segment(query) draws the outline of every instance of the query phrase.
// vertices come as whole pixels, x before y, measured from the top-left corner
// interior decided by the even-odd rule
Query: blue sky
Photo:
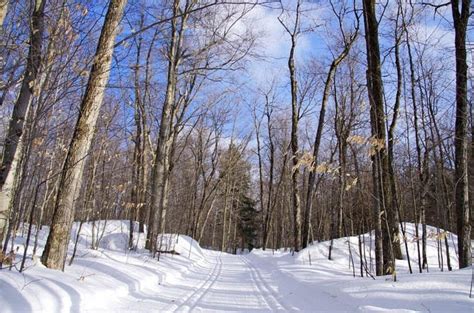
[[[262,58],[248,60],[246,64],[246,71],[238,75],[247,85],[256,88],[267,88],[275,76],[279,82],[283,108],[287,101],[289,109],[289,93],[287,60],[290,46],[290,38],[278,20],[281,11],[277,8],[271,8],[267,6],[256,6],[236,27],[237,32],[250,28],[260,37],[257,43],[256,51]],[[333,29],[334,18],[328,6],[321,5],[324,1],[304,5],[303,28],[315,27],[313,32],[306,32],[299,37],[296,52],[296,63],[300,67],[312,59],[317,60],[326,71],[332,54],[330,48],[339,51],[334,39],[338,31]],[[412,38],[415,44],[428,41],[428,52],[434,59],[438,58],[444,62],[448,60],[454,60],[454,38],[452,29],[449,25],[450,17],[450,7],[440,9],[439,15],[433,16],[433,10],[427,9],[411,29]],[[131,75],[129,67],[135,57],[135,51],[126,46],[116,49],[115,55],[120,62],[114,69],[111,76],[111,82],[118,81],[122,84],[131,84]],[[248,90],[243,90],[239,96],[244,103],[239,103],[238,112],[237,127],[245,133],[251,130],[251,117],[248,108],[245,104],[254,100]],[[393,13],[393,5],[385,11],[384,19],[381,24],[381,35],[387,35],[388,27],[388,16]],[[166,67],[157,63],[155,79],[158,83],[164,83]],[[118,38],[128,35],[132,31],[124,20],[122,32]],[[392,43],[381,37],[382,53],[386,52]],[[106,4],[100,2],[93,10],[96,14],[102,11]],[[145,24],[153,22],[154,18],[148,15]],[[386,75],[390,74],[391,68],[386,65],[384,69]],[[446,73],[447,78],[454,77],[454,70]],[[294,6],[295,1],[286,1],[288,7]],[[363,37],[363,23],[361,19],[360,32]],[[314,125],[317,116],[311,116]],[[216,89],[224,86],[215,83]],[[151,36],[150,30],[144,36]],[[130,52],[129,58],[125,57],[127,52]],[[158,108],[162,103],[154,103]],[[471,40],[474,34],[469,34]],[[388,93],[390,87],[386,86]],[[129,10],[134,8],[129,6]],[[314,105],[318,105],[317,100]]]

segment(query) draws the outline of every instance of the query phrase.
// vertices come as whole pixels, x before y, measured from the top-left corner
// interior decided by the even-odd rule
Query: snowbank
[[[416,274],[416,240],[413,236],[414,226],[410,224],[406,225],[414,275],[408,274],[407,261],[397,261],[398,282],[394,284],[389,277],[363,278],[357,277],[359,266],[358,237],[334,239],[333,260],[327,260],[329,242],[315,243],[293,256],[288,249],[276,251],[255,249],[247,255],[234,255],[202,249],[196,241],[186,236],[166,233],[159,239],[160,250],[174,253],[161,253],[159,262],[144,249],[145,235],[134,232],[133,236],[137,249],[133,251],[128,250],[129,221],[99,221],[83,224],[78,236],[79,224],[74,224],[69,251],[72,251],[74,240],[78,237],[78,250],[73,266],[66,266],[65,272],[49,270],[36,261],[31,261],[31,247],[26,269],[23,273],[6,269],[0,271],[0,312],[188,312],[193,311],[206,312],[258,312],[291,311],[312,312],[316,311],[373,312],[416,312],[420,311],[443,312],[472,312],[474,301],[468,298],[471,269],[441,272],[438,268],[437,243],[435,236],[438,232],[435,228],[429,227],[427,255],[430,273]],[[373,253],[373,241],[367,233],[360,237],[365,241],[365,257],[370,265],[371,247]],[[456,235],[448,234],[453,268],[457,266],[455,254]],[[49,229],[45,227],[39,232],[39,248],[37,255],[41,254]],[[21,255],[25,239],[19,236],[15,241]],[[352,277],[355,267],[356,277]],[[354,264],[352,268],[351,253]]]
[[[198,260],[204,257],[203,251],[198,242],[190,237],[185,235],[173,234],[164,234],[163,236],[159,236],[158,244],[159,250],[164,251],[176,252],[180,255],[185,256],[193,260]]]
[[[170,247],[163,243],[162,250],[172,249],[180,255],[162,254],[159,262],[149,256],[148,252],[144,250],[145,234],[134,232],[134,241],[137,247],[137,251],[128,250],[129,232],[129,221],[110,220],[85,223],[74,223],[69,244],[68,263],[77,237],[78,239],[78,249],[72,266],[66,265],[65,273],[45,268],[38,260],[47,239],[49,228],[44,226],[39,232],[38,249],[35,259],[31,260],[32,246],[28,251],[29,258],[24,273],[19,273],[14,267],[11,271],[6,268],[0,271],[0,312],[79,312],[91,310],[99,310],[110,311],[112,303],[124,298],[136,300],[146,294],[155,294],[156,289],[179,279],[186,273],[206,264],[202,250],[197,242],[186,236],[165,234],[163,242],[172,243]],[[23,253],[25,238],[16,237],[17,262]],[[138,230],[138,224],[133,228]],[[93,242],[96,248],[92,249]]]
[[[331,241],[318,242],[314,242],[308,247],[299,252],[294,259],[298,263],[305,264],[323,262],[330,262],[341,267],[350,267],[353,259],[357,271],[360,265],[359,240],[358,236],[341,238],[334,239],[331,255],[331,260],[328,260],[329,252]],[[444,235],[448,239],[450,262],[453,269],[458,269],[457,246],[457,237],[455,234],[427,225],[427,246],[426,252],[429,270],[447,270],[447,256]],[[420,254],[422,247],[421,236],[422,232],[421,225],[418,225],[420,238],[415,235],[415,225],[407,222],[404,226],[410,260],[413,272],[418,270],[418,252],[417,243],[420,248]],[[374,266],[374,237],[373,232],[361,235],[360,239],[362,243],[362,257],[370,268]],[[397,273],[409,271],[406,250],[402,237],[400,238],[401,248],[404,259],[396,261],[397,269]],[[440,237],[442,246],[438,246]]]

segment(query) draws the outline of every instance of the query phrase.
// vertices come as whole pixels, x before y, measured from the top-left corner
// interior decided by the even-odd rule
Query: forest
[[[144,248],[152,259],[175,252],[162,240],[167,233],[192,237],[203,248],[236,254],[251,249],[300,251],[316,242],[330,241],[327,259],[331,260],[334,239],[355,236],[359,239],[352,249],[362,251],[366,233],[373,231],[374,266],[363,263],[361,251],[360,275],[397,277],[397,261],[407,260],[410,272],[425,272],[434,267],[449,271],[472,266],[472,209],[474,198],[474,45],[473,3],[469,0],[433,1],[411,0],[280,0],[276,1],[252,0],[0,0],[0,132],[1,144],[0,193],[0,261],[5,268],[14,263],[22,271],[26,259],[39,260],[46,268],[64,271],[74,260],[82,226],[92,225],[91,249],[97,249],[101,231],[100,221],[125,220],[129,223],[128,250],[139,250],[139,237],[144,236]],[[437,263],[428,263],[427,240],[436,240]],[[38,244],[42,228],[50,229],[44,247]],[[408,223],[415,225],[414,240],[406,235]],[[20,253],[15,244],[16,237],[26,238]],[[449,234],[457,234],[457,246],[450,245]]]

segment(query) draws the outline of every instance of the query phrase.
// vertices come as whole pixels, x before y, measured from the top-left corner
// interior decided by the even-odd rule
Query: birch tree
[[[27,118],[28,112],[31,112],[31,104],[38,86],[37,79],[41,62],[41,54],[43,42],[44,30],[44,18],[45,0],[36,0],[32,8],[30,38],[30,43],[26,66],[18,97],[15,103],[5,139],[5,144],[0,171],[0,249],[1,249],[10,216],[12,193],[14,193],[15,183],[20,165],[21,155],[23,150],[24,140],[24,123]]]

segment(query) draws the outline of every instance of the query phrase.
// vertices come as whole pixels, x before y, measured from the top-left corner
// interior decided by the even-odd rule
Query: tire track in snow
[[[259,270],[253,265],[251,261],[242,256],[240,256],[243,262],[247,265],[250,270],[251,278],[262,297],[269,308],[272,312],[277,311],[283,311],[288,312],[293,311],[296,309],[286,304],[281,300],[278,299],[281,298],[275,290],[270,286],[268,284],[262,276]]]
[[[208,277],[203,283],[198,286],[196,290],[191,293],[181,304],[175,304],[176,308],[172,311],[175,312],[192,311],[198,304],[201,299],[208,293],[210,289],[215,283],[219,277],[221,273],[222,269],[222,261],[220,253],[216,259],[217,261],[214,267]]]

